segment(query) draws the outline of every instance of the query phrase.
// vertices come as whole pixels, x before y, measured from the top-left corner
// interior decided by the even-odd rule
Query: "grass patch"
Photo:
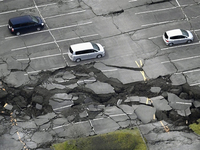
[[[197,134],[200,135],[200,118],[199,120],[198,118],[197,123],[190,124],[189,127],[191,129]]]
[[[62,143],[53,144],[53,146],[54,150],[147,150],[146,145],[143,140],[138,129],[136,128],[132,129],[117,130],[117,131],[105,134],[98,135],[84,138],[80,138],[66,141]]]

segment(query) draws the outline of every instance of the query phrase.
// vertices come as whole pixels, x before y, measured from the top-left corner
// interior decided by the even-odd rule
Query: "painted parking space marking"
[[[45,32],[49,32],[49,30],[51,31],[63,29],[74,27],[86,25],[91,24],[93,23],[90,21],[88,22],[75,24],[67,26],[66,26],[55,28],[44,30],[30,33],[19,35],[21,36],[13,36],[5,37],[5,39],[11,39],[21,37],[30,35],[37,34]]]
[[[139,68],[142,68],[143,64],[141,59],[139,62],[139,64],[136,60],[135,62]],[[140,71],[140,72],[142,75],[145,82],[147,79],[147,78],[144,71]]]
[[[188,105],[192,105],[192,103],[180,102],[175,102],[178,104]]]
[[[150,37],[147,39],[152,39],[161,38],[163,36],[159,35],[158,36]]]
[[[146,103],[147,104],[149,104],[150,101],[150,104],[154,102],[149,98],[147,98]]]
[[[51,31],[63,29],[68,28],[80,26],[91,24],[93,23],[90,21],[89,22],[81,23],[76,24],[62,27],[55,28],[49,29]]]
[[[68,105],[57,108],[53,109],[53,111],[54,111],[66,108],[70,107],[74,104],[70,104],[72,105]]]
[[[16,60],[18,61],[22,61],[33,60],[45,58],[51,57],[60,56],[62,54],[60,53],[56,54],[42,56],[30,58],[18,59]]]
[[[129,3],[138,1],[136,0],[130,0]]]
[[[11,13],[15,13],[14,12],[26,10],[33,9],[36,7],[35,6],[24,8],[12,10],[3,12],[0,13],[0,15]],[[56,5],[58,3],[52,3],[50,4],[40,5],[37,7],[44,7],[52,5]]]
[[[179,8],[177,7],[169,7],[171,8],[167,8],[154,10],[147,11],[135,13],[135,15],[145,14],[152,13],[156,12],[169,10]]]
[[[52,68],[48,69],[38,70],[28,72],[23,75],[26,75],[33,74],[43,71],[51,70],[49,71],[54,70],[56,70],[62,68],[66,67],[65,66],[61,66],[59,67]]]
[[[13,49],[10,50],[12,51],[16,51],[24,49],[36,47],[40,46],[47,45],[55,43],[56,42],[53,41],[49,42],[38,44],[27,46]]]
[[[91,37],[100,35],[98,34],[91,34],[93,35],[89,35],[81,36],[73,38],[60,40],[54,41],[43,43],[32,45],[22,47],[13,49],[11,49],[11,51],[15,51],[31,48],[41,46],[52,44],[56,42],[56,43],[68,41],[78,39]]]
[[[59,17],[63,16],[76,14],[85,12],[87,10],[83,10],[79,11],[73,12],[62,14],[57,15],[46,17],[43,18],[45,19],[49,19],[57,17]]]
[[[0,25],[0,28],[3,27],[7,26],[7,24],[3,25]]]
[[[173,73],[176,74],[185,74],[190,73],[199,72],[200,70],[200,69],[193,69],[195,70],[185,71],[177,73]]]
[[[187,60],[191,59],[200,58],[200,55],[196,55],[198,56],[194,56],[182,58],[168,61],[161,62],[162,64],[166,63],[175,62]]]
[[[175,21],[176,20],[172,20],[170,21],[166,21],[153,23],[141,25],[143,27],[151,26],[165,24],[170,23]]]
[[[190,86],[195,86],[200,85],[200,83],[192,83],[194,84],[190,84]]]
[[[165,126],[161,120],[160,122],[166,132],[169,132],[169,130],[168,126]]]
[[[165,48],[160,49],[162,50],[166,50],[173,49],[181,47],[185,47],[189,46],[196,45],[200,44],[200,42],[194,42],[196,43],[192,43],[183,45],[174,46]]]

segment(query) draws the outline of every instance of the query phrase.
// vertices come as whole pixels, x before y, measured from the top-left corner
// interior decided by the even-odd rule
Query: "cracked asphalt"
[[[9,150],[49,150],[52,143],[61,142],[68,139],[105,133],[125,128],[139,127],[142,136],[146,141],[147,150],[165,150],[169,149],[198,150],[200,145],[200,138],[189,129],[188,125],[200,117],[200,100],[199,87],[200,83],[199,68],[200,57],[199,44],[199,5],[200,1],[196,0],[189,1],[185,0],[108,0],[99,0],[94,2],[90,0],[47,0],[43,1],[35,0],[25,0],[12,1],[1,0],[0,5],[0,14],[1,18],[0,31],[0,104],[0,149]],[[106,53],[105,58],[84,61],[77,63],[71,62],[67,55],[69,45],[86,41],[99,42],[105,47]],[[41,16],[46,24],[44,30],[16,36],[11,35],[6,27],[9,18],[26,14]],[[181,28],[191,30],[194,36],[194,42],[190,44],[177,45],[172,47],[167,47],[162,40],[162,34],[167,30]]]

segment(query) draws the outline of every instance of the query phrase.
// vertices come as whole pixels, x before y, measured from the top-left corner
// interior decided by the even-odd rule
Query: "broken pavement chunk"
[[[169,104],[173,109],[178,110],[185,110],[190,107],[192,106],[192,101],[190,100],[186,100],[180,99],[177,95],[170,93],[168,93],[168,98]]]
[[[99,82],[93,82],[95,83],[85,85],[85,87],[91,89],[92,90],[97,94],[105,94],[114,93],[115,92],[114,89],[110,84],[101,82],[97,81]]]
[[[138,107],[135,111],[136,114],[139,120],[140,119],[143,123],[147,123],[151,122],[151,119],[152,121],[154,114],[155,116],[156,109],[152,107],[143,105],[142,105],[138,106]]]
[[[7,103],[4,105],[4,108],[8,110],[12,110],[13,106]]]

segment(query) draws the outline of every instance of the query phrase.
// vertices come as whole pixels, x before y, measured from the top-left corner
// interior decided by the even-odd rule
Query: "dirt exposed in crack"
[[[5,90],[0,90],[0,112],[5,115],[10,113],[10,111],[4,109],[4,105],[8,103],[12,105],[14,110],[18,113],[15,114],[19,116],[23,115],[27,115],[31,117],[34,117],[48,113],[54,111],[49,103],[50,98],[57,93],[64,93],[71,94],[78,97],[73,106],[68,109],[68,111],[63,112],[64,116],[67,117],[79,113],[83,111],[90,105],[95,105],[116,106],[119,99],[124,100],[129,96],[138,96],[152,98],[160,95],[167,99],[167,92],[173,93],[179,97],[186,100],[195,100],[200,101],[200,87],[191,87],[187,84],[179,86],[172,85],[170,80],[170,76],[159,77],[156,79],[152,79],[147,81],[137,82],[131,83],[124,85],[118,80],[113,78],[109,78],[106,76],[99,70],[93,67],[93,64],[83,65],[78,65],[74,67],[68,67],[52,72],[42,72],[36,76],[35,75],[34,81],[26,85],[16,88],[8,85],[2,81],[2,84]],[[49,78],[55,77],[59,77],[60,72],[61,73],[65,71],[69,71],[73,73],[76,77],[66,82],[58,83],[61,85],[69,85],[75,83],[80,80],[83,76],[91,74],[95,77],[98,81],[110,84],[114,89],[115,93],[105,94],[95,94],[92,90],[87,88],[83,86],[78,86],[72,89],[67,88],[63,89],[54,89],[48,90],[40,85],[49,82]],[[200,116],[200,109],[193,106],[190,107],[191,115],[186,117],[182,117],[178,115],[176,111],[172,110],[168,111],[157,111],[156,116],[158,120],[165,120],[176,125],[185,125],[187,119],[191,123],[195,122]],[[90,112],[89,117],[91,120],[102,111],[96,111],[94,112]],[[160,87],[160,93],[155,93],[151,92],[151,87]],[[72,121],[79,121],[80,119],[78,115],[72,119]],[[130,102],[127,104],[132,105],[134,104],[139,105],[139,102]],[[41,109],[37,109],[36,107],[37,103],[43,107]]]

